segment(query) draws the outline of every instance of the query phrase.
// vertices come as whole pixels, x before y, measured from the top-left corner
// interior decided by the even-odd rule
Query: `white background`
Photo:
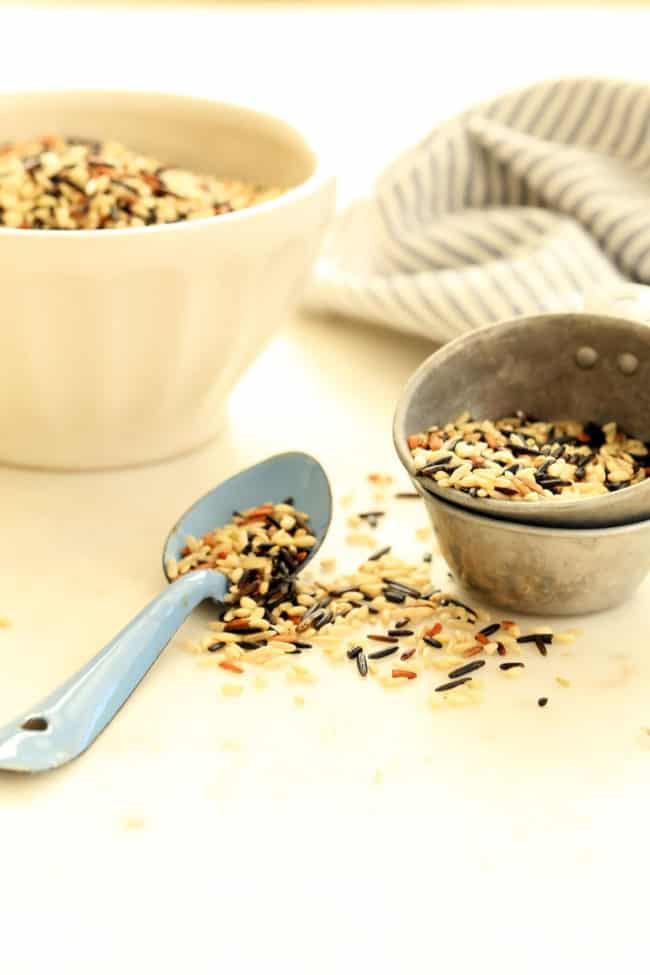
[[[523,682],[490,686],[482,709],[433,715],[420,688],[391,696],[349,680],[349,673],[321,667],[319,684],[305,690],[278,685],[231,702],[219,696],[217,675],[171,647],[124,711],[84,760],[49,777],[0,779],[0,972],[291,972],[424,971],[553,972],[647,971],[648,802],[650,683],[647,587],[626,609],[590,620],[572,656],[553,662],[533,661]],[[319,10],[81,11],[0,8],[0,87],[133,86],[212,95],[282,112],[315,133],[341,177],[343,199],[361,189],[385,160],[444,116],[516,84],[567,73],[600,73],[644,79],[648,74],[648,11],[638,10]],[[157,556],[168,526],[195,496],[248,462],[287,446],[315,450],[332,474],[337,498],[371,468],[394,469],[389,425],[395,399],[408,374],[429,351],[428,344],[355,325],[293,320],[233,395],[230,426],[214,444],[191,457],[145,470],[82,477],[0,470],[0,519],[5,555],[0,573],[0,613],[12,616],[13,629],[0,633],[0,723],[28,705],[91,655],[155,592],[161,582]],[[414,533],[425,517],[416,505],[386,524],[384,531],[406,555],[422,552]],[[551,682],[560,665],[574,685],[560,695]],[[550,707],[537,710],[534,697],[549,685]],[[303,711],[292,705],[296,690],[309,699]]]

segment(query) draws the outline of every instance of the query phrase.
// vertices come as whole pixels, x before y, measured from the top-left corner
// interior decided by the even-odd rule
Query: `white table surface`
[[[565,655],[535,660],[520,681],[488,680],[482,707],[431,712],[424,684],[393,692],[352,680],[348,669],[317,664],[318,683],[294,688],[275,673],[269,687],[230,701],[219,694],[220,675],[180,648],[208,616],[201,612],[164,655],[128,705],[85,757],[62,771],[39,777],[0,777],[0,970],[12,975],[28,972],[238,972],[472,971],[527,972],[645,971],[650,741],[641,728],[650,723],[649,584],[625,608],[584,622],[585,636]],[[154,12],[51,11],[0,8],[0,86],[122,85],[207,93],[281,110],[319,133],[341,175],[344,197],[360,188],[386,158],[436,120],[474,100],[542,76],[583,72],[647,77],[648,11],[499,10]],[[230,424],[209,447],[176,461],[140,470],[78,475],[0,469],[0,518],[5,554],[0,587],[0,613],[13,621],[0,635],[0,725],[84,663],[161,585],[159,553],[168,526],[195,497],[242,466],[283,448],[315,451],[330,472],[337,498],[359,484],[370,469],[398,471],[389,436],[394,399],[409,374],[430,349],[427,343],[353,324],[293,318],[230,400]],[[426,522],[418,503],[402,502],[381,531],[406,556],[423,552],[414,530]],[[364,553],[343,547],[340,565],[353,564]],[[571,689],[553,686],[557,673],[572,679]],[[550,706],[540,711],[534,700],[548,689]]]

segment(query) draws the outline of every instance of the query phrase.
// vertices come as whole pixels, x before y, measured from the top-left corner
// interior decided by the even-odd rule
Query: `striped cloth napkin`
[[[584,78],[546,82],[493,100],[442,124],[390,166],[379,179],[371,196],[352,205],[336,219],[306,295],[308,305],[417,333],[441,343],[474,328],[516,315],[583,309],[585,294],[614,290],[627,280],[650,283],[650,86],[602,79]]]

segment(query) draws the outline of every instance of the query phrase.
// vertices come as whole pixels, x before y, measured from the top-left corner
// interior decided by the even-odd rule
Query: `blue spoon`
[[[158,596],[102,650],[85,666],[35,707],[0,730],[0,770],[34,772],[57,768],[82,754],[110,722],[138,685],[192,610],[207,598],[222,602],[229,586],[226,576],[214,570],[199,570],[180,577]],[[272,457],[234,476],[195,503],[175,525],[166,541],[163,552],[163,570],[168,559],[179,557],[189,533],[197,537],[231,520],[233,511],[254,507],[267,501],[279,502],[290,496],[294,498],[295,507],[309,514],[311,531],[318,541],[302,564],[301,569],[312,559],[325,538],[331,519],[332,500],[328,479],[322,467],[314,458],[302,453],[292,452]]]

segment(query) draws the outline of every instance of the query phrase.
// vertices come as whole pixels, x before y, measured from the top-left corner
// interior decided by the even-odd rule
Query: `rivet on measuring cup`
[[[587,346],[583,346],[576,351],[575,358],[576,364],[581,368],[585,369],[592,368],[596,363],[599,357],[598,354],[594,348]]]
[[[620,372],[626,375],[632,375],[637,371],[639,364],[638,358],[633,353],[622,353],[617,360],[617,364]]]

